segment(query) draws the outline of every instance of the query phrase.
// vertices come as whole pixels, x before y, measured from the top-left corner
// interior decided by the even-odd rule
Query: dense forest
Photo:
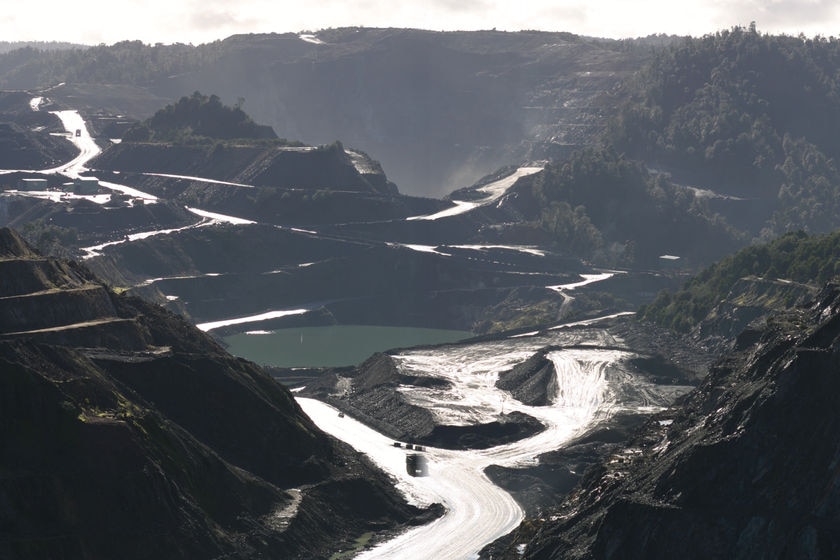
[[[37,45],[15,49],[0,55],[0,88],[33,88],[44,87],[61,82],[150,85],[171,75],[192,71],[218,58],[220,50],[219,41],[198,47],[179,43],[168,45],[148,45],[138,41],[122,41],[112,45],[59,49],[44,49]]]
[[[840,182],[836,161],[840,148],[835,136],[840,120],[840,42],[836,39],[762,35],[752,27],[724,31],[661,49],[654,61],[627,84],[628,101],[610,127],[608,138],[618,150],[667,171],[682,182],[699,183],[719,193],[773,201],[772,212],[757,232],[766,238],[796,229],[825,233],[839,226],[840,201],[835,188]]]
[[[0,54],[22,49],[32,49],[32,51],[43,51],[48,52],[75,49],[83,49],[88,48],[82,45],[73,43],[57,41],[0,41]]]
[[[145,121],[136,125],[127,131],[124,137],[124,141],[193,143],[221,139],[277,139],[276,135],[270,126],[256,124],[240,107],[230,107],[223,105],[219,97],[215,95],[207,96],[195,91],[190,97],[185,96],[175,103],[167,106]]]

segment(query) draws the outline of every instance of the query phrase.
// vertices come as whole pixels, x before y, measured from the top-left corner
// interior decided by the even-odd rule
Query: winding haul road
[[[433,221],[462,214],[470,211],[479,206],[483,206],[491,204],[499,200],[514,183],[521,178],[541,171],[544,168],[540,166],[530,166],[528,167],[520,167],[512,174],[477,189],[476,190],[485,194],[485,197],[476,201],[466,201],[452,200],[454,206],[434,214],[410,217],[406,220],[428,220]]]
[[[523,511],[510,495],[489,481],[483,470],[493,464],[510,467],[534,464],[540,454],[557,449],[595,422],[609,417],[620,401],[622,408],[651,406],[650,399],[634,403],[622,386],[634,383],[626,372],[619,374],[612,372],[631,353],[603,348],[572,348],[549,352],[557,373],[557,388],[552,405],[543,407],[526,406],[495,387],[499,372],[507,370],[547,345],[556,344],[572,345],[586,340],[608,345],[620,344],[603,330],[585,327],[577,330],[559,330],[533,337],[520,337],[499,341],[402,352],[395,357],[402,371],[411,375],[424,375],[446,379],[453,384],[449,390],[404,388],[404,395],[413,403],[431,409],[441,422],[448,424],[466,424],[491,421],[505,412],[517,410],[538,418],[547,428],[531,438],[485,450],[461,451],[427,448],[430,477],[415,478],[407,475],[405,468],[406,451],[393,446],[393,441],[348,417],[340,417],[334,408],[315,400],[299,398],[298,402],[319,427],[355,447],[396,478],[398,488],[418,506],[438,502],[445,506],[445,515],[430,524],[412,529],[359,555],[358,559],[451,560],[475,559],[483,546],[514,529],[523,518]]]
[[[405,560],[462,559],[474,556],[483,545],[515,528],[523,517],[522,510],[509,494],[493,484],[482,472],[473,455],[427,447],[430,476],[413,478],[406,474],[404,449],[393,447],[391,440],[349,417],[339,418],[335,409],[319,401],[299,398],[298,403],[320,428],[334,436],[346,441],[368,456],[398,480],[397,485],[412,503],[422,506],[437,502],[443,504],[446,509],[445,515],[426,525],[415,528],[377,547],[359,555],[358,559],[389,558]]]
[[[69,135],[69,139],[80,151],[79,155],[72,160],[57,167],[40,171],[44,173],[61,173],[71,178],[75,178],[85,171],[85,164],[102,151],[88,131],[84,120],[76,110],[64,110],[53,112],[61,121]]]
[[[514,409],[539,419],[547,428],[541,433],[520,441],[479,451],[454,451],[427,447],[430,477],[410,477],[405,470],[406,450],[393,446],[393,441],[351,418],[339,416],[337,410],[317,400],[298,398],[298,403],[320,428],[367,455],[394,478],[396,484],[410,502],[420,506],[442,503],[446,514],[429,524],[412,529],[359,555],[358,559],[457,560],[476,558],[481,547],[514,529],[523,519],[523,511],[510,495],[489,481],[483,470],[492,464],[511,467],[533,464],[541,453],[555,450],[593,424],[610,416],[613,410],[668,405],[674,394],[660,395],[653,389],[638,388],[643,385],[619,365],[630,353],[612,349],[621,344],[602,330],[583,325],[575,329],[555,329],[543,334],[530,333],[505,340],[403,352],[395,356],[401,369],[412,375],[442,378],[451,382],[450,390],[403,388],[410,402],[430,409],[442,424],[461,425],[489,422]],[[584,342],[602,344],[602,348],[554,350],[549,355],[557,373],[557,387],[552,405],[544,407],[525,406],[494,386],[500,372],[511,368],[546,346],[570,346]],[[58,173],[74,179],[86,172],[85,164],[101,152],[77,111],[57,111],[72,141],[81,151],[72,161],[40,173]],[[478,205],[496,202],[518,178],[539,171],[538,167],[522,167],[512,175],[481,188],[488,198],[477,202],[456,201],[454,207],[437,214],[409,219],[434,220],[464,212]],[[205,219],[193,228],[216,222],[253,223],[239,218],[188,209]],[[123,185],[100,182],[104,186],[153,203],[157,198]],[[608,278],[612,273],[584,277],[582,283],[550,287],[564,293],[584,284]],[[128,240],[168,233],[176,230],[161,230],[131,235]],[[89,256],[94,254],[116,241],[87,249]],[[303,311],[298,309],[277,311],[266,317]],[[262,320],[262,315],[241,319],[249,321]],[[37,97],[32,103],[33,110],[38,110]],[[216,324],[200,325],[207,331]],[[249,185],[224,183],[236,188]],[[513,247],[530,252],[532,248]]]
[[[68,140],[76,146],[80,152],[75,158],[56,167],[39,170],[23,170],[35,173],[50,174],[59,174],[71,179],[77,179],[90,170],[86,166],[89,161],[101,153],[101,149],[91,135],[83,118],[77,110],[52,111],[61,121],[68,136]],[[210,212],[196,208],[186,207],[188,211],[203,219],[195,224],[174,229],[161,229],[130,234],[126,238],[80,249],[85,253],[83,258],[87,259],[98,255],[106,247],[145,238],[218,223],[245,224],[254,224],[251,220]],[[142,200],[146,205],[159,202],[156,196],[122,184],[99,180],[99,186]],[[236,187],[253,188],[248,185],[203,178],[177,175],[148,173],[150,175],[220,184]],[[39,193],[28,192],[24,194],[54,199],[61,198],[61,193],[48,191]],[[111,198],[107,195],[82,196],[100,204],[106,202]],[[37,97],[31,100],[30,105],[33,111],[39,111],[43,98]]]

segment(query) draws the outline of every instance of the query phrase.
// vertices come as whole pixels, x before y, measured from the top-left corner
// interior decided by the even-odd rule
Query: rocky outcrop
[[[759,323],[772,313],[791,308],[805,302],[816,294],[818,288],[812,285],[777,279],[752,276],[736,280],[726,297],[718,303],[692,331],[694,337],[704,340],[707,345],[718,347],[722,350],[731,348],[738,335],[753,322]]]
[[[547,349],[532,356],[508,371],[500,373],[496,385],[500,389],[508,391],[517,400],[531,406],[544,406],[550,404],[557,390],[556,372],[552,362],[545,356],[551,349]]]
[[[4,297],[0,296],[0,536],[0,557],[89,559],[108,558],[324,558],[366,532],[391,529],[439,514],[436,508],[424,512],[406,505],[383,475],[345,445],[324,435],[302,412],[289,392],[252,363],[228,356],[218,344],[180,318],[139,299],[113,294],[82,267],[41,258],[10,230],[0,228],[0,267]],[[21,278],[9,282],[8,272],[21,272]],[[360,493],[370,499],[359,505]]]
[[[670,410],[653,417],[623,450],[586,475],[581,486],[549,520],[532,520],[522,525],[504,557],[521,557],[516,546],[525,545],[524,558],[834,558],[840,554],[840,540],[836,529],[840,521],[840,486],[837,482],[840,459],[840,418],[836,395],[840,394],[840,285],[828,285],[808,307],[771,317],[763,329],[744,331],[733,350],[716,363],[703,383]]]
[[[434,417],[431,412],[421,407],[410,404],[402,394],[396,390],[401,381],[407,377],[400,374],[392,357],[383,353],[376,353],[356,368],[343,368],[326,373],[305,388],[303,393],[324,400],[395,439],[412,442],[420,436],[430,433],[435,427]],[[434,383],[435,379],[427,378],[426,384]],[[445,380],[436,380],[441,384],[446,385]]]
[[[112,295],[88,270],[76,264],[42,258],[26,245],[24,241],[10,230],[2,229],[0,235],[0,301],[3,312],[0,316],[0,339],[22,338],[72,346],[112,346],[116,348],[140,350],[150,344],[146,330],[131,315],[120,315]]]

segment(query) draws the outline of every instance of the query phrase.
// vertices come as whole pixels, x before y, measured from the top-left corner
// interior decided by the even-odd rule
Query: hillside
[[[840,99],[837,95],[836,72],[839,60],[836,41],[765,35],[738,27],[696,39],[687,38],[657,49],[654,57],[623,83],[613,98],[617,111],[609,116],[598,148],[583,149],[550,163],[544,172],[523,180],[504,201],[519,220],[507,220],[508,229],[545,232],[553,243],[600,262],[649,267],[661,254],[678,255],[691,268],[706,265],[751,242],[764,241],[797,229],[823,234],[838,229],[836,185],[840,183],[834,160],[840,153],[833,130],[840,114]]]
[[[227,555],[244,558],[325,556],[365,533],[416,521],[421,512],[402,503],[388,481],[349,448],[324,435],[301,411],[289,393],[253,364],[229,356],[214,342],[180,318],[141,300],[113,294],[80,265],[40,257],[9,229],[0,229],[0,370],[0,442],[0,489],[5,497],[0,519],[0,555],[17,558],[87,558],[212,557]]]
[[[255,140],[267,140],[278,139],[271,126],[257,124],[239,107],[230,107],[223,105],[217,95],[206,96],[197,91],[190,96],[186,96],[158,111],[151,117],[127,130],[123,137],[124,141],[195,143],[224,139]]]
[[[840,59],[837,42],[819,37],[813,39],[759,34],[754,28],[736,28],[696,39],[689,39],[661,51],[643,71],[626,85],[627,102],[610,126],[609,137],[618,149],[645,161],[652,168],[671,175],[675,181],[702,189],[710,204],[734,224],[756,236],[778,235],[799,228],[822,234],[840,227],[834,187],[840,180],[834,160],[840,153],[834,132],[840,119],[840,99],[837,95],[837,69]]]
[[[699,336],[733,338],[751,321],[772,312],[788,309],[803,298],[816,292],[820,286],[836,277],[839,271],[836,257],[840,251],[840,233],[810,236],[801,231],[787,234],[769,243],[756,245],[743,249],[700,272],[676,292],[662,292],[648,305],[642,307],[639,312],[640,319],[654,322],[681,332],[695,331]]]
[[[63,139],[48,133],[64,131],[58,118],[47,112],[33,111],[30,106],[31,95],[24,92],[0,92],[0,169],[38,169],[53,166],[70,159],[76,155],[76,150]]]
[[[336,188],[341,190],[370,191],[396,194],[396,188],[387,181],[380,166],[362,154],[348,154],[338,141],[329,146],[314,147],[278,138],[270,126],[255,123],[241,108],[224,105],[216,95],[208,96],[195,92],[159,110],[151,117],[130,127],[124,134],[121,142],[111,145],[91,163],[98,170],[122,173],[133,172],[195,176],[239,184],[243,186],[294,189]]]
[[[806,306],[771,318],[764,329],[744,332],[733,352],[718,360],[702,384],[668,411],[655,415],[626,446],[598,468],[587,473],[582,484],[556,511],[523,524],[510,541],[492,551],[492,558],[560,559],[581,558],[719,558],[731,557],[794,558],[833,558],[840,553],[837,530],[840,495],[837,483],[838,448],[837,363],[840,289],[830,284]]]
[[[516,212],[521,216],[517,227],[544,233],[552,245],[608,266],[656,268],[662,255],[674,255],[682,257],[682,266],[692,268],[718,259],[745,243],[744,235],[737,229],[708,210],[707,206],[693,193],[663,177],[650,173],[643,162],[631,159],[609,147],[582,150],[574,153],[568,159],[549,163],[543,172],[524,179],[516,185],[506,200],[510,212]]]
[[[590,141],[604,125],[603,115],[612,111],[610,102],[603,99],[651,53],[648,46],[582,37],[567,33],[523,32],[439,32],[398,29],[343,28],[319,31],[320,45],[305,41],[294,34],[263,34],[239,35],[205,45],[147,45],[134,41],[61,52],[23,50],[0,56],[0,88],[33,89],[65,84],[50,91],[50,96],[84,110],[80,103],[145,120],[162,105],[199,91],[216,93],[226,104],[240,103],[256,121],[270,125],[279,135],[317,145],[340,141],[377,156],[404,194],[439,197],[505,165],[557,156]]]

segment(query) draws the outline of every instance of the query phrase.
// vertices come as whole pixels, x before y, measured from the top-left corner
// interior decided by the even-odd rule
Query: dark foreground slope
[[[107,291],[84,268],[39,257],[8,229],[0,231],[0,410],[0,558],[321,558],[364,533],[417,521],[421,512],[404,504],[382,475],[345,446],[327,437],[303,414],[289,393],[253,364],[227,355],[217,344],[179,318],[157,307]]]
[[[840,286],[828,285],[808,307],[769,319],[762,331],[744,331],[734,350],[714,366],[704,383],[671,410],[653,418],[631,443],[628,451],[587,475],[581,489],[574,493],[551,520],[523,524],[515,541],[527,544],[524,558],[837,558],[840,553],[840,490],[838,465],[840,461],[840,369]],[[505,557],[520,557],[512,546]],[[492,557],[502,557],[497,549]]]

